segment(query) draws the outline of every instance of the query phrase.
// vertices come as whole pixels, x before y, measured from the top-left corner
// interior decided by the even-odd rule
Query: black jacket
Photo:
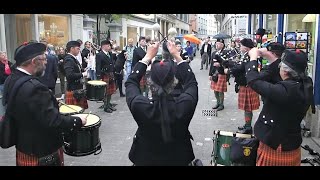
[[[309,107],[306,102],[302,85],[302,83],[291,79],[287,79],[274,84],[261,80],[257,69],[258,65],[257,61],[251,61],[246,65],[245,69],[247,73],[246,78],[249,86],[256,92],[265,98],[265,102],[254,127],[254,134],[260,141],[272,148],[275,149],[281,144],[283,151],[290,151],[299,148],[302,142],[300,123],[304,117]]]
[[[100,51],[96,56],[96,73],[97,79],[101,79],[101,74],[107,73],[114,72],[114,63],[113,56],[111,52],[107,52],[109,53],[109,57],[102,51]]]
[[[81,72],[81,66],[77,59],[75,59],[72,55],[68,54],[65,56],[64,63],[64,69],[66,73],[67,85],[67,90],[70,91],[76,90],[78,89],[82,89],[83,87],[82,82],[81,84],[81,79],[83,76]]]
[[[224,71],[224,67],[222,66],[223,64],[224,59],[226,59],[227,53],[229,51],[225,50],[221,50],[220,52],[215,51],[212,53],[210,61],[209,76],[213,76],[216,72],[217,70],[218,74],[225,75]],[[212,65],[216,62],[218,62],[220,65],[220,67],[216,67]]]
[[[57,64],[58,60],[57,56],[49,54],[47,56],[46,54],[47,62],[45,72],[44,76],[43,76],[39,78],[41,82],[49,87],[50,89],[55,88],[56,83],[58,75]]]
[[[31,79],[22,85],[14,99],[14,105],[12,109],[13,118],[16,128],[16,148],[20,151],[27,154],[43,157],[56,151],[63,146],[63,141],[61,132],[64,130],[69,130],[72,128],[80,128],[82,125],[81,118],[62,115],[59,112],[58,104],[55,98],[50,92],[46,85],[42,84],[38,79]],[[9,77],[5,84],[4,91],[10,93],[15,82],[21,77],[28,75],[16,69],[15,72]],[[8,99],[8,94],[6,93],[4,98]]]
[[[147,66],[139,61],[135,67],[125,84],[126,88],[126,100],[129,108],[138,126],[129,155],[129,159],[136,165],[186,165],[192,161],[195,157],[193,152],[192,145],[190,140],[191,136],[188,129],[190,122],[194,114],[198,99],[198,88],[194,73],[192,71],[188,63],[182,63],[178,65],[176,73],[182,78],[182,82],[184,85],[184,92],[176,98],[172,98],[172,96],[167,96],[167,106],[171,123],[170,125],[174,141],[169,143],[164,143],[161,130],[161,112],[160,114],[159,100],[155,97],[151,100],[141,95],[139,82],[146,71]]]
[[[86,59],[87,59],[90,52],[91,51],[86,48],[84,48],[81,53],[82,61],[82,67],[84,70],[87,66],[87,64]]]
[[[0,63],[0,84],[4,84],[5,81],[8,76],[8,75],[5,74],[5,63],[4,65],[1,61]],[[15,68],[13,67],[11,62],[9,61],[8,60],[8,64],[11,70],[12,73]]]
[[[142,60],[142,59],[146,54],[146,53],[140,46],[136,48],[135,48],[133,52],[132,66],[132,70],[133,69],[135,65],[138,61]]]
[[[209,61],[211,58],[211,51],[212,49],[211,44],[208,44],[207,49],[208,57],[209,55]],[[202,56],[204,52],[204,50],[205,44],[203,44],[200,51],[200,55]]]
[[[58,71],[64,75],[65,77],[64,63],[64,59],[66,55],[67,54],[59,54],[58,57]],[[62,62],[59,61],[62,60]]]

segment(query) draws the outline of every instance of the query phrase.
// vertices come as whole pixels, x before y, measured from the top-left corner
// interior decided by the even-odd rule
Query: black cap
[[[39,55],[43,54],[46,50],[46,46],[42,43],[36,43],[30,42],[28,43],[26,42],[24,43],[16,49],[14,54],[14,58],[16,61],[17,66],[21,65],[22,63]]]
[[[281,57],[281,61],[294,70],[298,73],[304,73],[306,69],[308,61],[307,56],[307,54],[303,51],[299,50],[293,51],[288,50],[284,50],[284,52]]]
[[[154,61],[151,67],[151,78],[153,82],[162,87],[166,85],[170,82],[171,82],[174,77],[174,62],[171,60],[164,60],[160,61]]]
[[[244,46],[249,48],[253,48],[254,46],[254,44],[252,40],[247,38],[245,38],[241,40],[240,43]]]
[[[101,46],[105,45],[109,45],[112,46],[111,42],[108,40],[104,40],[101,42]]]
[[[219,42],[224,43],[224,39],[218,38],[216,42]]]
[[[256,31],[256,35],[264,36],[266,30],[262,28],[260,28]]]
[[[70,41],[66,44],[66,48],[76,47],[80,47],[82,45],[77,41]]]
[[[271,52],[277,51],[281,53],[285,50],[285,46],[282,44],[277,42],[273,42],[269,44],[268,44],[266,48],[267,48],[268,51],[273,51]]]

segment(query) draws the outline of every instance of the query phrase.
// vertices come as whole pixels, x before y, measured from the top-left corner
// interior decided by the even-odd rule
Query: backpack
[[[8,101],[4,100],[2,101],[5,102],[0,105],[4,104],[3,105],[5,110],[5,114],[0,119],[0,146],[3,148],[9,148],[15,145],[16,143],[15,137],[16,131],[15,133],[16,129],[14,122],[12,118],[11,111],[13,103],[12,103],[14,99],[13,99],[16,95],[18,89],[26,82],[33,78],[32,76],[23,76],[15,82],[15,83],[8,98]]]

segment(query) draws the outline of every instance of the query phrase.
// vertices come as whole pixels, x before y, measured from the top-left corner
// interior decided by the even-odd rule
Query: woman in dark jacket
[[[8,76],[10,75],[14,68],[13,67],[11,62],[9,61],[8,60],[6,52],[0,52],[0,90],[2,94],[3,90],[3,85]]]
[[[254,134],[260,142],[259,145],[256,166],[300,166],[301,158],[301,150],[300,146],[302,142],[300,123],[305,116],[310,104],[314,113],[313,90],[313,86],[312,79],[306,75],[307,59],[307,54],[299,50],[295,52],[293,51],[285,50],[281,57],[280,70],[280,75],[282,80],[275,84],[260,79],[259,76],[257,58],[261,55],[259,50],[256,47],[249,51],[250,61],[245,67],[247,83],[252,89],[265,98],[264,105],[254,127]]]

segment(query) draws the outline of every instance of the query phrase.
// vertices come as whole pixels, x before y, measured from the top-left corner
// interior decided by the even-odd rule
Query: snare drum
[[[216,166],[218,165],[227,166],[231,166],[232,164],[230,157],[231,151],[232,138],[235,137],[245,138],[249,138],[253,137],[249,134],[244,134],[229,132],[225,131],[221,131],[217,130],[219,131],[214,131],[214,137],[213,141],[214,141],[212,156],[212,165]]]
[[[64,144],[63,148],[65,153],[72,156],[82,156],[89,155],[93,153],[98,154],[102,151],[99,136],[99,128],[101,125],[101,119],[96,115],[90,114],[87,118],[87,122],[85,126],[84,126],[79,130],[72,130],[68,132],[64,132],[63,134]],[[75,114],[77,115],[72,115],[75,116],[79,116],[79,114]],[[95,153],[99,150],[101,150],[97,153]],[[84,114],[87,115],[89,114]]]
[[[59,110],[60,114],[67,115],[72,115],[82,113],[84,112],[84,109],[82,107],[74,105],[61,105],[59,108]]]
[[[103,81],[97,80],[91,80],[86,83],[86,93],[87,91],[86,95],[88,100],[96,101],[100,101],[103,100],[105,95],[107,83]]]

